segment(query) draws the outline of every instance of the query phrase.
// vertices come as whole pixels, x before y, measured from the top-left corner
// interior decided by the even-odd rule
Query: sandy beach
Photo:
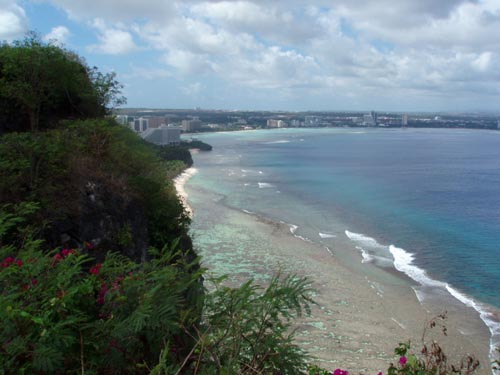
[[[189,204],[187,200],[188,196],[185,189],[185,184],[193,175],[197,173],[197,168],[188,168],[182,173],[174,179],[174,185],[176,189],[178,196],[182,203],[189,217],[192,218],[193,216],[193,209]]]
[[[288,224],[274,222],[258,216],[229,207],[224,204],[224,197],[194,184],[188,184],[190,206],[194,207],[192,229],[195,245],[203,260],[203,264],[215,275],[228,274],[230,283],[236,285],[252,277],[263,285],[271,276],[280,272],[307,276],[312,282],[317,293],[314,297],[317,303],[310,316],[297,321],[297,342],[315,358],[314,362],[328,369],[343,368],[353,373],[376,374],[380,371],[385,373],[390,363],[396,361],[394,350],[398,343],[410,340],[415,351],[420,352],[422,335],[426,323],[436,315],[447,309],[447,305],[432,302],[421,304],[412,288],[412,282],[398,272],[385,272],[373,266],[361,264],[361,255],[356,254],[356,262],[341,261],[335,256],[347,242],[339,241],[338,247],[327,249],[294,236]],[[426,341],[436,340],[442,345],[451,363],[459,363],[462,354],[473,353],[483,363],[478,374],[491,374],[488,357],[489,349],[489,331],[474,312],[464,306],[464,309],[450,309],[446,321],[447,337],[438,328],[428,331]],[[184,184],[196,172],[190,171],[176,181],[180,196],[187,197]]]

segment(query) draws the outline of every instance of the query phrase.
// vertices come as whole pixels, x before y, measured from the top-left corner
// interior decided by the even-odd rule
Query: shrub
[[[181,169],[178,163],[166,164],[157,157],[155,149],[147,145],[134,133],[110,120],[101,119],[64,123],[62,128],[39,133],[12,133],[4,135],[0,141],[0,204],[30,201],[40,203],[39,215],[32,218],[39,232],[51,226],[54,232],[60,227],[79,225],[82,212],[87,209],[84,203],[89,193],[86,185],[98,186],[101,193],[112,197],[113,201],[108,200],[102,210],[106,210],[106,215],[115,216],[116,225],[126,219],[128,203],[133,200],[136,211],[142,211],[150,245],[160,248],[187,233],[189,219],[178,199],[170,177]],[[43,235],[51,247],[59,245],[60,233],[51,233]],[[81,228],[71,228],[67,232],[78,233]],[[115,245],[114,250],[121,250]]]
[[[399,358],[397,364],[391,364],[388,370],[388,375],[443,375],[454,374],[469,375],[474,373],[479,367],[479,361],[471,355],[464,355],[459,364],[450,364],[447,356],[439,344],[434,340],[429,343],[425,343],[425,336],[428,329],[437,327],[441,327],[443,334],[446,335],[446,327],[443,322],[446,318],[446,313],[443,313],[430,320],[426,325],[422,338],[422,348],[418,354],[413,351],[409,342],[403,342],[395,349],[395,353]]]
[[[205,300],[202,320],[192,336],[195,343],[189,354],[178,367],[169,367],[167,362],[161,362],[151,374],[159,375],[176,374],[182,373],[212,375],[227,374],[300,374],[305,372],[308,356],[294,341],[293,320],[304,313],[309,313],[310,297],[312,291],[310,284],[306,279],[290,276],[282,278],[278,275],[272,279],[265,289],[249,281],[237,288],[230,288],[221,285],[221,279],[214,281],[215,290],[205,296]]]
[[[103,263],[94,263],[90,256],[81,254],[80,249],[58,249],[48,253],[41,252],[38,241],[27,241],[20,250],[5,244],[0,248],[0,351],[0,374],[137,374],[146,373],[157,364],[160,353],[168,341],[173,354],[169,358],[174,361],[191,347],[190,339],[186,332],[199,319],[201,295],[192,293],[199,288],[200,269],[196,264],[188,264],[170,248],[152,252],[152,262],[137,264],[122,256],[110,252]],[[15,228],[20,219],[2,210],[0,214],[0,241]]]

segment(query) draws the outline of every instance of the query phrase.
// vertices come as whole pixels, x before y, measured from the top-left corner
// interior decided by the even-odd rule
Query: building
[[[148,124],[149,128],[158,128],[162,125],[168,125],[168,119],[164,116],[151,116],[153,117],[148,117]]]
[[[407,114],[403,114],[402,117],[401,123],[404,127],[408,126],[408,116]]]
[[[149,126],[149,123],[148,118],[143,117],[139,117],[129,123],[131,129],[138,133],[141,133],[147,130]]]
[[[370,114],[371,115],[375,126],[378,124],[378,116],[377,112],[373,111],[371,111]]]
[[[190,132],[195,131],[201,129],[202,122],[200,121],[198,117],[193,117],[192,119],[184,120],[182,120],[182,130],[186,132]]]
[[[270,128],[283,128],[287,126],[287,124],[282,120],[268,119],[267,122],[267,127]]]
[[[113,118],[115,118],[116,122],[122,125],[128,125],[132,120],[133,122],[134,118],[130,116],[126,115],[117,115]]]
[[[319,121],[319,117],[315,116],[305,116],[304,122],[304,126],[307,127],[313,127],[318,126],[320,119]]]
[[[366,126],[375,126],[376,124],[376,123],[372,115],[373,114],[366,114],[364,115],[363,116],[363,125]]]
[[[146,141],[152,143],[163,146],[166,145],[179,145],[180,143],[181,128],[170,126],[162,125],[157,128],[150,128],[145,131],[141,133],[141,137]]]
[[[498,120],[497,123],[497,129],[500,129],[500,120]]]

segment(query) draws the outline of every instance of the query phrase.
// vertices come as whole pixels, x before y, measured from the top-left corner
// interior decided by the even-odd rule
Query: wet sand
[[[324,247],[299,239],[291,233],[289,224],[275,222],[231,208],[224,204],[223,197],[188,183],[189,203],[194,209],[192,228],[195,246],[203,259],[203,264],[215,275],[228,274],[230,284],[237,285],[251,277],[262,284],[278,272],[309,277],[316,291],[314,298],[318,304],[312,308],[312,314],[308,317],[297,320],[297,342],[315,358],[313,362],[333,371],[336,367],[346,369],[353,373],[376,374],[381,371],[385,374],[390,363],[398,360],[393,351],[399,342],[410,340],[416,352],[420,351],[425,323],[448,308],[446,304],[433,301],[421,305],[412,287],[412,281],[397,271],[385,272],[372,265],[361,264],[361,258],[355,251],[345,250],[348,242],[338,239],[329,251]],[[455,307],[449,311],[446,323],[448,336],[444,336],[439,329],[429,331],[425,341],[437,340],[443,347],[451,363],[458,363],[462,354],[473,352],[483,365],[478,374],[491,374],[488,357],[489,347],[489,332],[476,314],[464,305],[463,309]],[[339,254],[353,254],[354,262]]]

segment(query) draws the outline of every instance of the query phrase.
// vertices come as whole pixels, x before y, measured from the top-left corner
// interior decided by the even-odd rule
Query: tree
[[[31,32],[24,40],[0,44],[0,133],[8,131],[35,131],[55,125],[62,119],[99,117],[109,112],[109,105],[120,105],[125,103],[125,99],[120,95],[121,85],[116,81],[114,73],[105,74],[98,72],[97,68],[89,68],[81,57],[74,53],[53,44],[43,42],[37,34]]]

